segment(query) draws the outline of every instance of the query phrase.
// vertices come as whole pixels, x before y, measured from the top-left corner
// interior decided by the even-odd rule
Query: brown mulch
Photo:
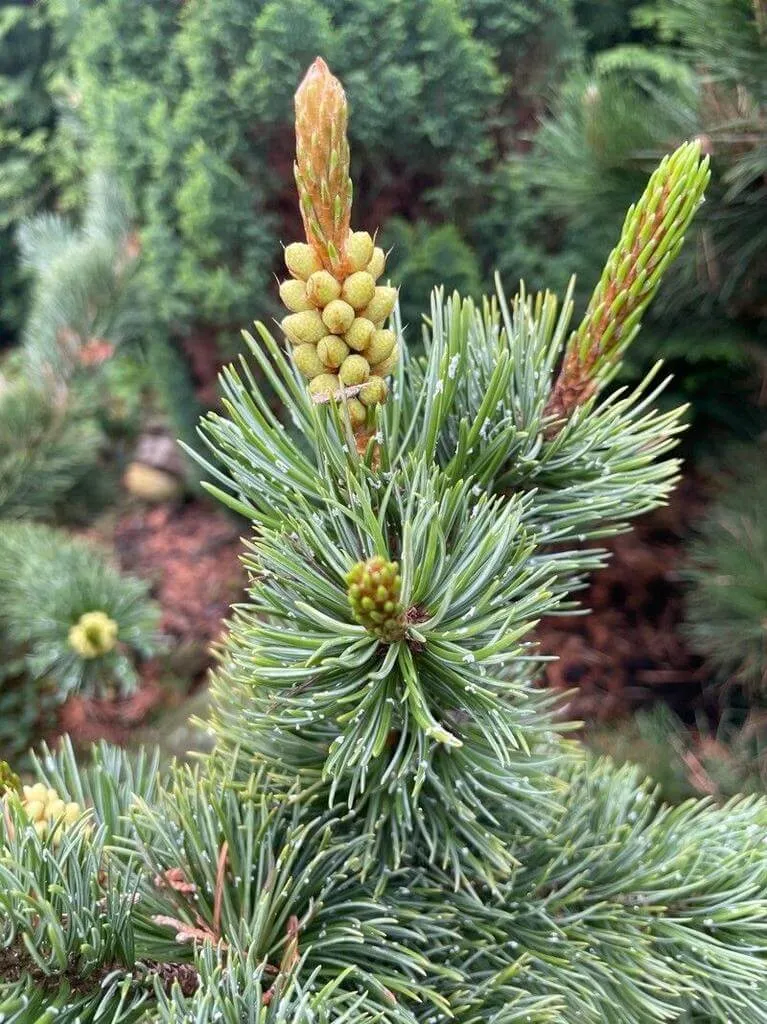
[[[633,531],[605,543],[612,555],[606,568],[595,574],[580,603],[592,613],[544,619],[538,631],[544,653],[557,655],[559,659],[545,665],[545,684],[556,689],[574,690],[567,712],[576,719],[602,721],[620,716],[663,698],[683,717],[703,700],[707,675],[701,659],[687,646],[680,629],[683,618],[683,589],[679,572],[684,554],[683,542],[703,506],[700,486],[693,480],[686,480],[678,487],[669,506],[638,520]]]
[[[190,641],[207,645],[220,635],[223,619],[227,616],[231,603],[239,598],[244,582],[244,574],[239,561],[243,525],[208,502],[192,501],[183,505],[164,505],[127,512],[119,521],[114,532],[114,545],[122,568],[154,583],[154,594],[163,609],[162,630],[174,640]]]
[[[241,536],[246,526],[209,502],[195,499],[186,503],[132,508],[124,512],[110,531],[110,540],[122,569],[149,581],[162,611],[161,628],[168,641],[168,655],[142,666],[141,684],[134,694],[122,700],[97,700],[80,697],[71,698],[61,710],[56,732],[68,732],[80,744],[103,738],[122,745],[129,741],[133,732],[145,724],[161,710],[175,707],[203,680],[210,663],[210,645],[220,637],[230,606],[241,597],[246,577],[239,561]],[[182,690],[167,687],[167,676],[178,677]]]

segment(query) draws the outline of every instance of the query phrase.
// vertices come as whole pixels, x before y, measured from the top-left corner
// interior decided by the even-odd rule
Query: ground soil
[[[612,554],[607,568],[595,574],[581,601],[591,614],[544,619],[538,632],[544,652],[558,656],[558,660],[546,664],[544,674],[545,684],[554,688],[574,691],[568,711],[574,718],[587,721],[606,721],[663,698],[685,719],[706,701],[708,675],[701,659],[688,647],[682,632],[684,590],[680,573],[684,558],[684,542],[704,506],[700,484],[692,478],[682,482],[673,495],[670,505],[638,520],[633,531],[604,544]]]

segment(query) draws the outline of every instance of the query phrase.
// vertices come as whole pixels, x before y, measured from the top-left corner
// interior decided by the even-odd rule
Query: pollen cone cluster
[[[83,812],[79,804],[75,802],[64,802],[55,789],[47,787],[41,783],[30,786],[23,786],[22,806],[40,838],[45,838],[51,834],[54,845],[58,845],[64,832],[80,818]]]
[[[363,562],[356,563],[347,575],[348,598],[355,620],[386,643],[392,643],[402,639],[405,631],[404,612],[400,597],[401,581],[398,563],[389,562],[378,555]]]
[[[359,427],[366,422],[368,408],[385,401],[388,389],[385,379],[397,362],[396,334],[384,326],[396,303],[397,289],[377,283],[385,268],[385,254],[368,232],[350,230],[352,184],[349,175],[349,149],[346,137],[347,110],[344,90],[319,57],[308,71],[296,94],[296,156],[295,175],[307,241],[290,243],[285,249],[285,261],[290,277],[280,284],[280,298],[290,312],[280,324],[291,346],[294,365],[309,382],[309,390],[317,400],[345,400],[352,425]]]

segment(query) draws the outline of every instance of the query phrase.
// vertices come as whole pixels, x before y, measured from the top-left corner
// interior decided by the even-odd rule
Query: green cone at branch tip
[[[356,563],[346,575],[348,600],[355,620],[384,642],[391,643],[401,640],[405,635],[404,610],[400,600],[401,580],[398,563],[388,561],[379,555],[366,560]]]

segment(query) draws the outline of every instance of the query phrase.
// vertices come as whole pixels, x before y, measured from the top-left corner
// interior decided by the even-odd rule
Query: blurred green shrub
[[[8,381],[0,377],[0,518],[12,519],[54,520],[67,517],[73,494],[93,474],[103,455],[105,440],[103,433],[91,412],[73,391],[65,386],[57,388],[42,388],[21,377]]]
[[[730,452],[731,464],[738,468],[724,480],[725,490],[709,509],[690,545],[688,575],[690,586],[687,602],[687,628],[690,640],[706,657],[717,680],[742,686],[753,694],[767,695],[767,479],[764,450],[745,451]]]
[[[658,786],[662,799],[675,804],[695,797],[708,796],[723,802],[740,794],[763,794],[767,789],[767,718],[763,710],[755,709],[747,713],[726,714],[714,729],[704,720],[689,728],[665,705],[659,704],[632,716],[589,731],[585,742],[596,753],[610,756],[620,764],[628,762],[638,764]]]
[[[57,118],[50,83],[54,62],[55,39],[53,30],[43,6],[3,2],[0,6],[0,344],[18,331],[23,319],[24,282],[14,244],[15,229],[19,221],[49,203],[53,192],[55,175],[49,154]]]
[[[576,57],[579,42],[568,0],[433,0],[404,4],[394,0],[192,0],[181,6],[157,0],[136,4],[130,0],[49,0],[53,19],[71,39],[69,57],[79,99],[78,114],[92,145],[92,160],[117,168],[128,194],[135,200],[141,229],[143,288],[159,322],[177,331],[212,328],[222,337],[265,311],[261,295],[275,292],[271,278],[278,241],[298,235],[297,215],[291,198],[292,98],[299,76],[316,53],[322,53],[344,81],[352,107],[351,141],[360,200],[354,216],[359,228],[385,228],[394,217],[424,222],[391,261],[414,262],[425,272],[409,283],[409,300],[423,307],[427,280],[443,276],[442,266],[426,267],[429,260],[458,260],[460,281],[489,275],[499,258],[498,237],[481,228],[489,200],[506,176],[506,161],[544,108],[545,96]]]
[[[159,609],[149,598],[148,584],[120,573],[98,547],[43,524],[0,522],[0,650],[4,654],[0,684],[0,754],[4,759],[27,748],[42,719],[69,695],[76,692],[118,695],[129,692],[137,682],[136,659],[152,655],[159,647]]]

